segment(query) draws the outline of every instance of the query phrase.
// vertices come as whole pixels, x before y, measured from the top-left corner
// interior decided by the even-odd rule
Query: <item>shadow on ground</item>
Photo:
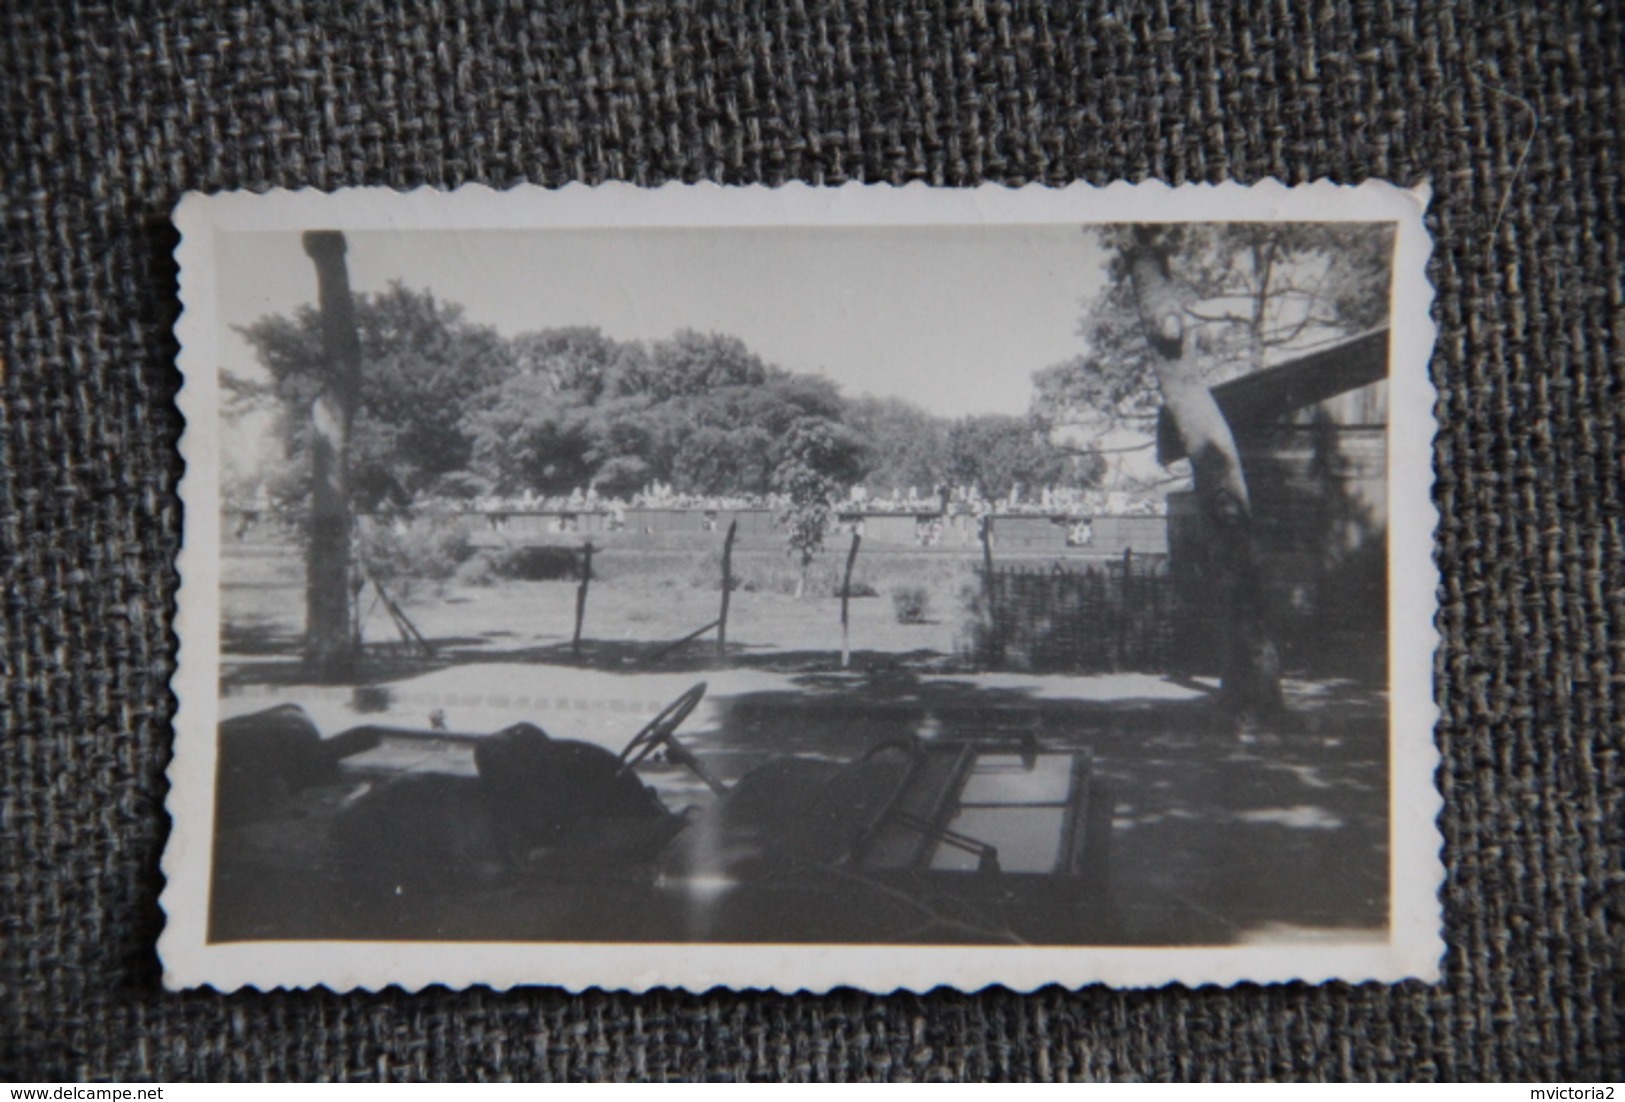
[[[1176,701],[1129,691],[1094,700],[1068,696],[1065,679],[987,674],[937,650],[854,651],[846,668],[834,650],[789,650],[732,643],[720,653],[711,634],[688,642],[547,638],[531,644],[498,631],[427,639],[428,651],[408,643],[370,643],[350,686],[376,686],[467,666],[515,665],[604,674],[684,674],[699,679],[722,669],[777,674],[773,688],[729,690],[714,676],[715,725],[685,733],[690,746],[728,782],[776,758],[789,755],[847,760],[898,736],[1035,739],[1087,751],[1116,794],[1110,877],[1114,918],[1109,936],[1094,934],[1080,943],[1155,945],[1231,944],[1260,938],[1376,936],[1386,927],[1388,904],[1388,817],[1387,702],[1372,680],[1323,678],[1288,683],[1289,709],[1267,724],[1243,731],[1217,705],[1208,682],[1164,679],[1188,698]],[[582,897],[599,902],[572,918],[559,891],[479,881],[432,905],[399,911],[382,927],[320,907],[305,870],[291,867],[274,876],[245,876],[245,910],[288,893],[311,895],[311,930],[278,929],[279,936],[335,937],[333,922],[360,922],[347,932],[358,937],[645,940],[671,936],[637,910],[648,885],[591,886]],[[227,625],[222,633],[222,693],[258,686],[289,691],[321,681],[303,665],[300,637],[269,620]],[[653,783],[676,782],[682,769],[656,760],[644,771]],[[604,899],[627,899],[606,922]],[[728,929],[712,929],[710,940],[738,940]]]
[[[758,669],[785,673],[842,671],[839,653],[829,650],[791,650],[731,643],[721,652],[709,637],[673,648],[672,641],[617,641],[583,640],[578,647],[569,641],[517,647],[503,644],[500,638],[464,637],[428,637],[425,647],[395,643],[367,645],[351,682],[374,684],[468,664],[543,665],[613,673],[701,672],[723,668]],[[283,685],[321,683],[324,679],[304,666],[300,637],[265,627],[228,628],[222,635],[222,690],[251,685]],[[848,669],[878,676],[963,669],[965,663],[932,650],[899,652],[860,650],[851,652]]]

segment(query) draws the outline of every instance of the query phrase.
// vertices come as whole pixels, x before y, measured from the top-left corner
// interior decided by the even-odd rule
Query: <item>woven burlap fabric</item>
[[[1618,5],[1401,5],[1379,0],[1215,4],[815,3],[811,0],[550,6],[264,0],[252,4],[8,6],[0,78],[4,213],[3,718],[0,758],[0,1078],[1267,1078],[1618,1078],[1625,1063],[1625,882],[1622,872],[1621,651],[1621,209],[1625,26]],[[1256,179],[1432,182],[1440,433],[1436,450],[1443,649],[1437,661],[1448,950],[1442,983],[911,996],[511,992],[165,994],[156,957],[179,536],[172,206],[186,189],[634,180],[973,182]]]

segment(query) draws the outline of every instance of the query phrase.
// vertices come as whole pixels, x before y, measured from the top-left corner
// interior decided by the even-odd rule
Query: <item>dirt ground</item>
[[[434,715],[454,730],[480,734],[526,719],[554,733],[616,749],[653,712],[699,678],[711,683],[705,704],[682,726],[684,740],[728,784],[776,755],[799,754],[845,759],[901,732],[975,734],[986,725],[1032,729],[1049,743],[1087,749],[1115,791],[1111,869],[1115,943],[1208,944],[1306,939],[1340,942],[1383,937],[1387,913],[1388,731],[1386,701],[1374,688],[1349,682],[1291,682],[1288,714],[1268,729],[1239,732],[1216,716],[1211,684],[1132,674],[1075,678],[974,671],[962,662],[958,590],[971,576],[965,561],[870,563],[879,596],[852,601],[852,663],[840,668],[839,601],[816,589],[802,600],[775,590],[734,593],[726,654],[719,657],[713,634],[661,656],[668,643],[716,617],[720,593],[690,582],[688,564],[641,571],[635,559],[607,555],[589,593],[581,657],[570,648],[577,587],[570,581],[413,585],[402,606],[437,652],[432,659],[409,652],[379,606],[364,621],[370,654],[358,686],[311,685],[298,662],[303,567],[296,545],[264,540],[228,546],[223,591],[222,713],[228,717],[283,702],[299,702],[327,735],[366,721],[426,727]],[[706,788],[679,767],[654,763],[643,774],[671,808],[705,804]],[[908,578],[929,588],[932,612],[923,624],[898,624],[886,588]]]
[[[586,646],[643,657],[664,647],[719,617],[721,592],[706,556],[691,552],[600,551],[595,557],[583,628]],[[576,581],[503,581],[495,585],[471,585],[453,581],[385,583],[420,632],[461,656],[527,653],[540,659],[572,641],[578,587]],[[948,661],[961,652],[966,634],[961,591],[974,580],[969,559],[959,555],[923,555],[883,551],[866,553],[849,605],[850,648],[872,655],[934,655]],[[820,651],[837,663],[842,637],[833,552],[821,557],[801,598],[787,591],[797,572],[782,554],[754,551],[737,554],[733,569],[747,584],[729,597],[728,640],[731,655],[755,660],[771,655],[800,655],[806,664]],[[303,616],[303,564],[298,549],[285,541],[260,541],[227,546],[223,598],[226,652],[267,655],[295,651]],[[362,596],[364,641],[377,653],[397,649],[401,635],[370,588]],[[928,595],[922,622],[899,623],[891,593],[902,585],[920,586]],[[679,661],[716,645],[714,632],[672,656]]]

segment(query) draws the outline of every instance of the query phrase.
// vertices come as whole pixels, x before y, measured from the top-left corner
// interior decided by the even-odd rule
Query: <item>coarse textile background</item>
[[[3,14],[4,477],[3,721],[0,755],[0,1078],[667,1079],[1501,1078],[1579,1082],[1625,1075],[1625,730],[1615,694],[1625,673],[1621,485],[1622,398],[1621,177],[1625,170],[1625,19],[1620,5],[1267,1],[1253,4],[948,0],[554,4],[280,0],[228,3],[50,5],[16,1]],[[1443,647],[1437,659],[1448,948],[1442,983],[906,995],[566,994],[555,990],[165,994],[157,961],[177,548],[181,537],[172,208],[185,190],[633,181],[1026,183],[1255,180],[1432,183],[1440,433],[1436,450]]]

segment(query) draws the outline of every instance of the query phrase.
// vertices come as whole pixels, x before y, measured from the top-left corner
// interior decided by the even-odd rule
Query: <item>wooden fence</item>
[[[1175,596],[1166,556],[1124,555],[1121,559],[1090,566],[1058,563],[1048,566],[1004,565],[979,569],[980,587],[973,604],[972,658],[984,668],[1073,673],[1118,671],[1167,672],[1174,654]]]

